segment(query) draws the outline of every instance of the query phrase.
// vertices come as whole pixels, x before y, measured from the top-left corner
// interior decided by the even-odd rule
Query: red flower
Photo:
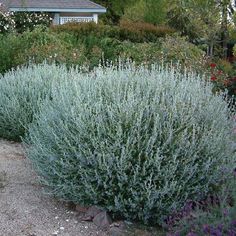
[[[214,76],[212,76],[211,79],[211,81],[216,81],[218,79]]]
[[[215,68],[216,66],[216,64],[215,63],[211,63],[210,66],[211,68]]]
[[[230,81],[226,80],[223,81],[223,82],[225,86],[228,86],[230,83]]]

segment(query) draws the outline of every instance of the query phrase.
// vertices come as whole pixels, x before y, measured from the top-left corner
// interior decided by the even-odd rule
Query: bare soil
[[[29,161],[25,158],[22,146],[18,143],[0,140],[0,236],[48,236],[52,235],[75,236],[107,236],[109,233],[99,230],[93,223],[81,222],[75,211],[70,210],[66,204],[58,201],[50,196],[48,196],[43,193],[43,189],[38,182],[37,176],[32,169]]]

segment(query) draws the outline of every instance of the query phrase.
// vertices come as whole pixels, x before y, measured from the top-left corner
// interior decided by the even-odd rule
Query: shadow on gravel
[[[3,189],[6,184],[6,172],[4,171],[2,172],[0,172],[0,190],[2,187]]]

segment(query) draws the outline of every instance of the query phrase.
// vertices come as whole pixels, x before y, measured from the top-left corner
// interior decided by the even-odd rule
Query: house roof
[[[3,4],[5,4],[10,11],[31,11],[38,12],[36,11],[53,12],[102,12],[100,13],[106,12],[106,8],[89,0],[0,0]]]

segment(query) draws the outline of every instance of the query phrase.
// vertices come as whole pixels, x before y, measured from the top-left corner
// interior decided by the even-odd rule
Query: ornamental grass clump
[[[38,112],[40,106],[46,97],[50,97],[51,90],[56,86],[59,86],[59,81],[70,78],[70,72],[67,71],[66,67],[53,65],[42,64],[37,66],[34,65],[21,68],[7,73],[3,76],[0,75],[0,137],[5,138],[11,140],[19,141],[26,131],[28,126],[34,119],[34,114]]]
[[[233,136],[232,132],[233,124],[227,104],[220,95],[213,95],[211,85],[195,75],[183,75],[173,70],[155,66],[149,69],[143,67],[135,68],[131,65],[120,68],[97,69],[88,74],[80,74],[77,79],[65,84],[52,95],[53,99],[46,102],[29,129],[29,133],[26,139],[27,155],[32,161],[44,184],[51,193],[58,198],[86,205],[94,204],[105,208],[115,216],[147,223],[162,223],[168,214],[183,207],[187,199],[198,200],[213,192],[218,191],[226,175],[222,175],[223,168],[232,167],[235,163],[235,157],[232,147]]]

